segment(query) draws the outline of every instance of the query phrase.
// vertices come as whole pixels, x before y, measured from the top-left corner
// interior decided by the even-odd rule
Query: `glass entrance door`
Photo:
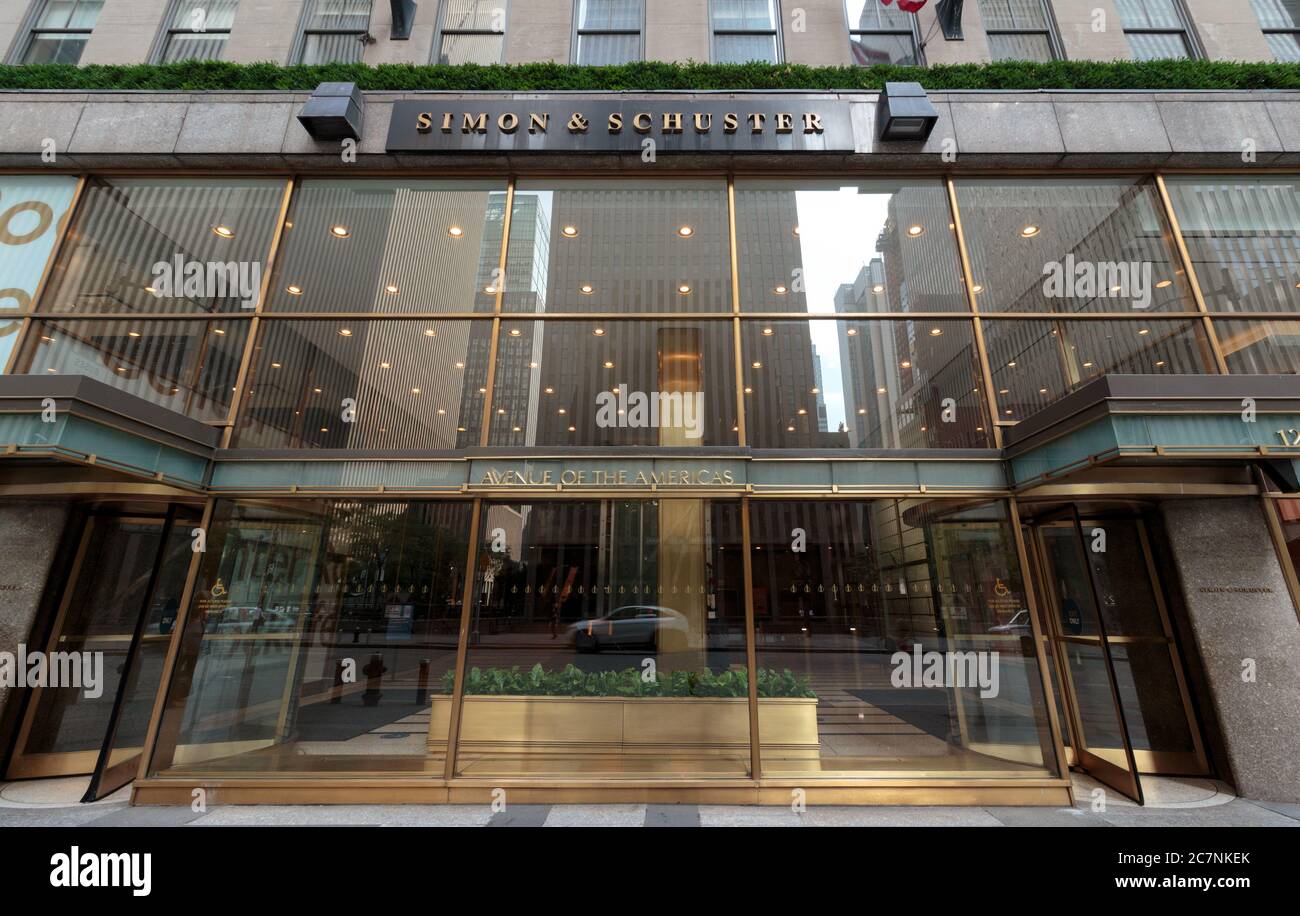
[[[1209,769],[1156,570],[1147,526],[1136,516],[1077,518],[1072,512],[1035,524],[1032,538],[1048,604],[1046,640],[1061,695],[1072,762],[1088,769],[1090,761],[1137,773],[1207,775]]]
[[[1121,702],[1114,661],[1099,607],[1098,591],[1091,572],[1081,525],[1072,508],[1066,518],[1038,526],[1036,540],[1041,578],[1050,605],[1048,633],[1075,763],[1099,781],[1142,804],[1141,785]]]
[[[143,740],[140,718],[148,719],[161,670],[160,663],[176,614],[188,556],[188,535],[164,518],[93,514],[84,521],[71,574],[60,599],[51,634],[42,647],[48,671],[44,686],[35,686],[25,708],[7,778],[96,774],[95,782],[108,792],[130,780],[130,761],[137,760]]]

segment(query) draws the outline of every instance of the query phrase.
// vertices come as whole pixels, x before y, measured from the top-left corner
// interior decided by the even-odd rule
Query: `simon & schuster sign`
[[[474,98],[439,98],[429,101],[395,102],[386,146],[389,152],[426,153],[514,152],[521,153],[641,152],[652,139],[656,153],[711,153],[853,152],[854,144],[848,101],[763,98],[710,101],[622,98],[611,100],[482,101]]]

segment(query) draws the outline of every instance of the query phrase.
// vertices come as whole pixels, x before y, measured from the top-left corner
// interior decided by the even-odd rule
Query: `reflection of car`
[[[295,627],[295,616],[293,612],[285,609],[265,609],[255,606],[231,606],[209,614],[205,628],[206,632],[227,634],[238,633],[260,633],[289,631]]]
[[[1032,635],[1028,609],[1021,609],[1006,623],[993,626],[989,628],[988,632],[994,634],[1008,634],[1021,636]]]
[[[642,646],[654,646],[658,641],[660,632],[666,630],[678,631],[685,636],[689,630],[689,625],[684,615],[668,607],[633,605],[619,608],[602,617],[582,619],[570,625],[569,631],[578,650],[598,651],[603,647]]]

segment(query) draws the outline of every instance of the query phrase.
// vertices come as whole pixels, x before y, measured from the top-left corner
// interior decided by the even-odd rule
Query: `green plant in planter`
[[[539,662],[526,671],[517,666],[510,668],[471,668],[465,677],[464,694],[470,696],[657,697],[721,697],[742,698],[748,696],[748,679],[746,671],[729,670],[716,674],[709,670],[661,672],[654,682],[643,681],[641,669],[631,667],[620,670],[586,672],[571,663],[559,671],[547,671]],[[760,698],[817,698],[808,678],[798,676],[789,670],[758,669],[757,692]],[[444,691],[450,695],[454,686],[455,671],[448,671],[443,677]]]

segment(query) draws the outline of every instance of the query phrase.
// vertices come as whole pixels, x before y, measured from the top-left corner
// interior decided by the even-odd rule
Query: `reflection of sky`
[[[855,186],[836,190],[796,191],[796,198],[801,253],[808,313],[833,315],[835,295],[841,284],[852,284],[861,269],[877,256],[876,242],[887,218],[890,194],[860,194]],[[811,338],[822,363],[822,390],[827,412],[827,429],[834,432],[846,420],[837,322],[816,321],[809,323]],[[860,337],[857,346],[867,346],[868,342]]]

